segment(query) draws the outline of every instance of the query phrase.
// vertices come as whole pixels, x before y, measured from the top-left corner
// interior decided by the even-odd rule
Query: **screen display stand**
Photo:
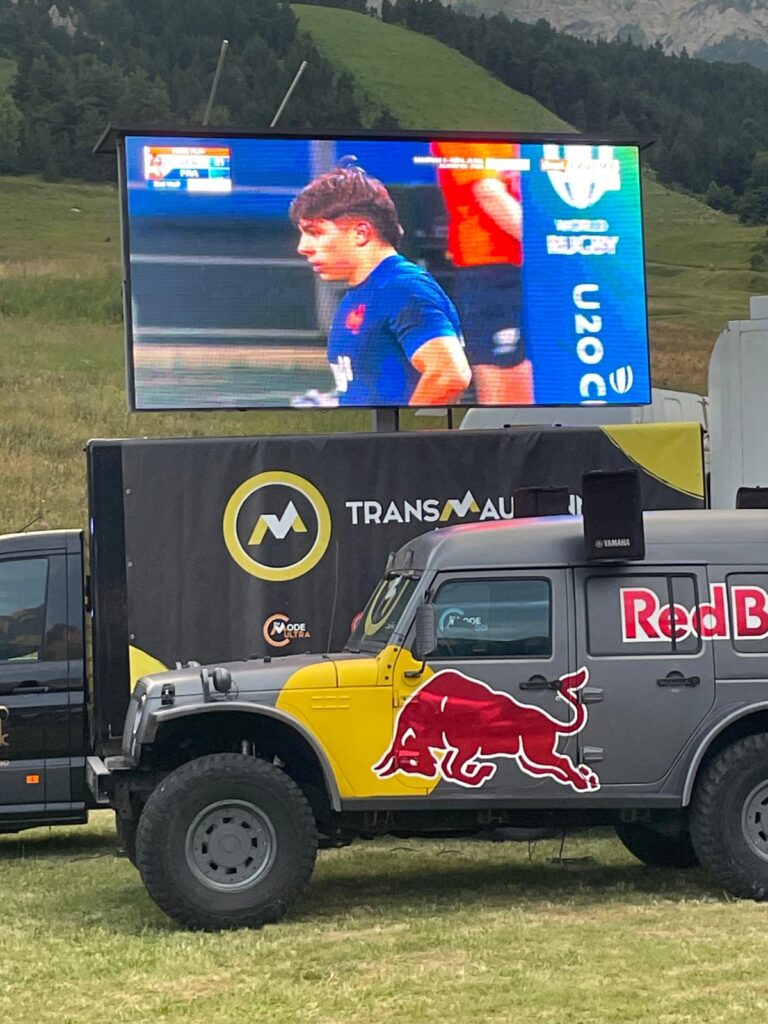
[[[399,408],[395,407],[379,407],[372,410],[372,424],[374,432],[399,432]]]

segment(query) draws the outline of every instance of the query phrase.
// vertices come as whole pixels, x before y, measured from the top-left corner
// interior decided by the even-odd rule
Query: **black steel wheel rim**
[[[753,789],[744,802],[742,813],[742,832],[747,843],[752,852],[762,859],[768,861],[768,781],[762,781]]]
[[[237,892],[257,884],[269,871],[275,859],[277,844],[275,832],[270,820],[261,810],[248,801],[224,800],[207,806],[195,818],[187,831],[185,847],[186,861],[193,875],[205,886],[221,892]]]

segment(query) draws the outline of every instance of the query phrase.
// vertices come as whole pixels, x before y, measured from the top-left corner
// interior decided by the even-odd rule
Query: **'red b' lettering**
[[[658,614],[660,610],[660,604],[657,596],[651,589],[638,587],[640,588],[621,588],[620,593],[622,625],[622,637],[625,642],[647,641],[663,639],[658,627]]]
[[[691,632],[691,625],[688,611],[684,606],[677,604],[667,605],[662,607],[658,615],[658,628],[665,639],[684,640]]]
[[[682,640],[692,635],[705,639],[728,639],[732,635],[734,639],[756,640],[768,637],[768,593],[761,587],[754,585],[736,585],[731,588],[731,608],[727,605],[726,583],[711,584],[709,601],[701,602],[690,610],[679,604],[661,604],[658,597],[652,590],[642,587],[620,589],[622,640],[627,643],[656,641],[668,639]]]
[[[725,583],[711,584],[710,591],[710,601],[701,603],[694,610],[692,616],[692,625],[694,633],[704,639],[726,639],[730,636]]]
[[[739,639],[761,639],[768,636],[768,595],[765,590],[758,586],[732,586],[732,600],[734,624],[734,636]]]

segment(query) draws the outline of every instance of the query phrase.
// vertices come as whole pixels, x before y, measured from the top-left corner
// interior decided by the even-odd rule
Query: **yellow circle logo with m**
[[[398,577],[394,580],[383,580],[370,603],[369,609],[365,618],[364,629],[366,636],[372,636],[384,625],[401,596],[401,583],[404,577]]]
[[[303,477],[284,471],[270,471],[255,475],[240,485],[228,499],[223,518],[223,535],[228,552],[235,562],[246,572],[258,578],[275,582],[295,579],[309,572],[323,557],[330,541],[332,525],[328,505],[319,490]],[[246,549],[238,533],[238,520],[244,503],[257,492],[276,485],[294,491],[309,502],[315,517],[316,536],[309,550],[296,562],[283,566],[273,566],[258,561]],[[311,532],[293,502],[289,500],[283,511],[259,515],[248,544],[258,545],[269,532],[278,540],[284,539],[290,532],[305,533]]]

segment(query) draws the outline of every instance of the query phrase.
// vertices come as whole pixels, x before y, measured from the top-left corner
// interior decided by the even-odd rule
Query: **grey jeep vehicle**
[[[120,756],[91,759],[89,778],[94,793],[114,804],[127,845],[153,899],[173,918],[193,929],[257,926],[282,916],[310,880],[317,844],[342,845],[359,836],[472,834],[492,826],[538,829],[612,825],[628,849],[648,864],[684,867],[700,863],[728,894],[760,900],[768,898],[768,511],[678,511],[638,515],[644,546],[620,530],[590,531],[578,516],[479,523],[432,531],[409,542],[395,554],[342,652],[187,667],[142,678],[132,693]]]

